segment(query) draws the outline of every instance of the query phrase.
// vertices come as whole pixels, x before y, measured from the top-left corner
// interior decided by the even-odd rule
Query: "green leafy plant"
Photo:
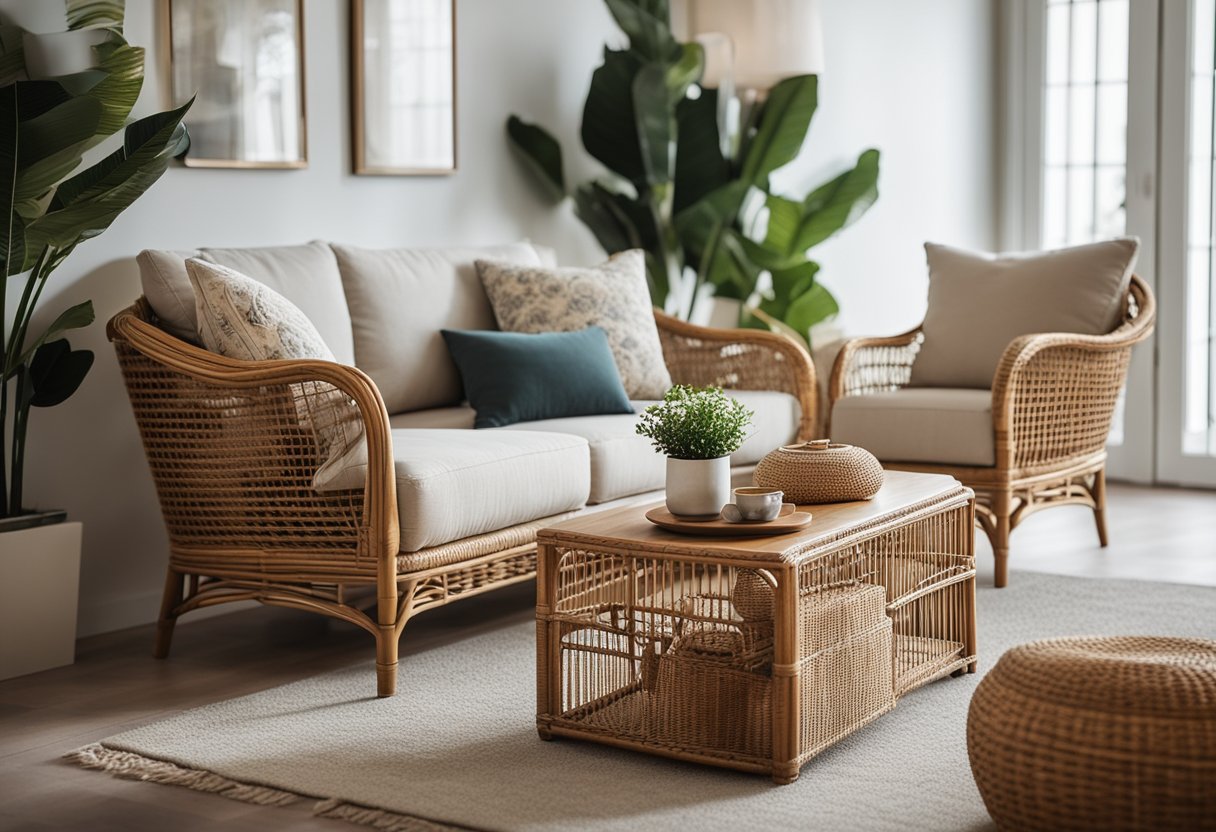
[[[26,438],[31,408],[58,405],[75,393],[93,364],[92,351],[73,349],[63,334],[93,323],[95,313],[89,300],[62,311],[43,332],[31,332],[31,322],[48,279],[80,243],[100,234],[163,174],[172,158],[185,152],[189,141],[181,120],[190,104],[126,123],[140,92],[144,75],[144,49],[128,45],[122,34],[124,14],[123,0],[65,0],[69,42],[91,44],[92,65],[70,74],[42,78],[26,49],[40,38],[14,25],[0,25],[0,195],[7,221],[0,225],[0,251],[5,277],[24,276],[24,287],[16,311],[5,309],[5,293],[0,292],[0,321],[5,321],[0,347],[0,517],[23,514],[23,484]],[[120,132],[122,144],[92,166],[79,170],[85,153]]]
[[[680,459],[714,459],[726,456],[737,450],[745,439],[754,414],[736,399],[728,397],[721,388],[675,385],[665,394],[663,402],[647,407],[641,415],[635,432],[652,440],[653,447],[664,455]]]
[[[700,44],[679,42],[672,35],[668,0],[605,0],[613,18],[630,39],[627,50],[604,49],[603,64],[594,72],[583,112],[581,136],[585,150],[608,169],[609,175],[567,189],[561,145],[547,130],[511,115],[506,125],[509,139],[555,201],[572,197],[577,215],[609,254],[632,248],[644,249],[653,303],[689,318],[706,285],[718,296],[743,301],[743,325],[789,327],[806,341],[811,325],[837,314],[837,301],[818,281],[819,266],[806,252],[856,220],[878,197],[879,151],[866,149],[853,167],[806,195],[778,194],[771,187],[770,176],[798,156],[817,106],[818,82],[814,75],[793,76],[778,83],[733,132],[720,126],[718,90],[700,86],[705,58]],[[673,309],[673,289],[684,283],[687,307]]]

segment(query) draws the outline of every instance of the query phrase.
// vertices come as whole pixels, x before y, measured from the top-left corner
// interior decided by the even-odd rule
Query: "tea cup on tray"
[[[782,509],[784,496],[783,491],[753,486],[733,489],[734,503],[724,507],[722,514],[724,519],[733,522],[747,521],[762,522],[772,521],[778,517]]]

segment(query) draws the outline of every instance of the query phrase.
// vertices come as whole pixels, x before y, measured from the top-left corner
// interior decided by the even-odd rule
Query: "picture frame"
[[[456,0],[351,0],[351,104],[353,172],[360,175],[397,175],[412,176],[449,175],[457,171],[457,73]]]
[[[191,148],[183,160],[187,167],[296,169],[308,167],[303,0],[166,0],[166,23],[170,62],[170,90],[176,106],[195,96],[195,101],[184,121],[191,135]]]

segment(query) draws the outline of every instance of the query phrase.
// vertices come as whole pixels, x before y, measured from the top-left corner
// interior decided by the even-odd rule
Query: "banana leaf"
[[[616,174],[633,183],[645,183],[646,170],[634,121],[634,107],[632,89],[633,80],[642,67],[642,60],[635,53],[605,49],[603,64],[594,71],[583,113],[581,132],[582,141],[587,152]]]
[[[540,126],[526,122],[512,114],[507,121],[507,132],[512,146],[519,151],[555,201],[559,201],[566,196],[566,188],[563,167],[562,150],[560,144],[550,133]]]
[[[756,135],[748,144],[740,175],[741,179],[767,190],[769,174],[795,159],[803,144],[812,118],[817,107],[817,76],[803,75],[782,80],[770,92],[760,114]]]
[[[68,30],[76,30],[90,28],[108,28],[121,33],[123,27],[125,12],[125,0],[66,0],[65,4]]]

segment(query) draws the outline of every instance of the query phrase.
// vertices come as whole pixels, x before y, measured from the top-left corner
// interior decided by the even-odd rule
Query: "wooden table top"
[[[781,562],[795,562],[839,546],[843,540],[860,535],[867,535],[910,519],[967,503],[974,493],[949,476],[888,470],[882,489],[870,500],[798,507],[813,514],[813,521],[807,529],[793,534],[753,538],[689,536],[661,529],[645,519],[644,512],[661,502],[587,513],[539,530],[537,538],[539,544],[593,548],[597,542],[607,547],[653,553]]]

